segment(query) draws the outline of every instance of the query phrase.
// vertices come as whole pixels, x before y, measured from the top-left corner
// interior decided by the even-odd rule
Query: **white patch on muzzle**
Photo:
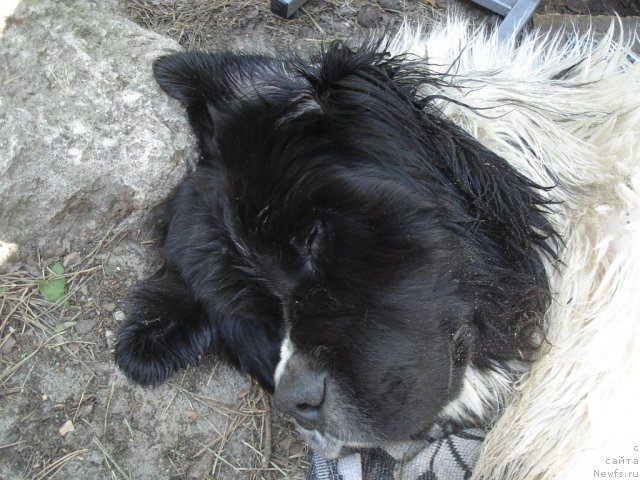
[[[275,371],[274,376],[274,381],[276,386],[277,386],[286,368],[287,363],[294,352],[294,349],[290,339],[289,335],[287,334],[281,346],[280,355],[280,359]]]

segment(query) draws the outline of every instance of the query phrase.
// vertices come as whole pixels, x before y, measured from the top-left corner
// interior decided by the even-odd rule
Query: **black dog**
[[[129,321],[120,333],[115,358],[128,377],[142,384],[157,384],[213,347],[274,392],[277,406],[294,417],[313,447],[328,456],[338,456],[341,446],[373,445],[416,437],[460,396],[469,366],[477,375],[527,358],[538,346],[542,317],[550,299],[542,257],[553,256],[554,231],[545,217],[546,205],[539,188],[433,109],[433,99],[423,94],[440,81],[418,63],[377,53],[378,44],[354,50],[335,42],[314,63],[252,55],[183,53],[157,59],[153,74],[164,91],[185,105],[202,154],[197,169],[185,178],[168,201],[164,242],[165,267],[134,290]]]

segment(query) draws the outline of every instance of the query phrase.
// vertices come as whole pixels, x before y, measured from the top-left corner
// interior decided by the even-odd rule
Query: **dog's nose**
[[[314,430],[323,426],[327,385],[326,374],[306,370],[297,372],[293,375],[285,375],[277,385],[274,396],[275,405],[282,412],[293,416],[301,427],[308,430]]]

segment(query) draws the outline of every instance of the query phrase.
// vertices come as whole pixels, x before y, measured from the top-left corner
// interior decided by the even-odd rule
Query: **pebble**
[[[0,349],[0,354],[4,355],[8,355],[12,351],[16,344],[17,343],[13,336],[10,336],[5,340]]]
[[[103,309],[104,309],[109,312],[113,312],[115,310],[116,306],[114,303],[106,303],[102,305]]]
[[[213,452],[208,451],[202,455],[196,463],[192,465],[188,472],[188,479],[201,479],[206,477],[210,472],[215,460]]]
[[[97,324],[97,320],[93,319],[89,319],[83,320],[78,321],[74,327],[75,331],[80,334],[84,335],[90,332],[94,329]]]
[[[109,348],[113,348],[115,346],[116,340],[114,333],[110,330],[106,329],[108,330],[105,330],[105,337],[107,344]]]
[[[16,433],[12,433],[7,436],[3,439],[1,443],[4,445],[8,444],[12,444],[18,441],[19,441],[19,434]]]
[[[79,418],[81,418],[89,416],[93,410],[94,406],[90,403],[85,403],[80,409],[78,413]]]
[[[346,5],[341,7],[336,12],[338,16],[347,16],[351,15],[356,12],[355,11],[352,7]]]
[[[379,4],[382,9],[389,10],[398,11],[402,12],[403,11],[403,7],[401,2],[397,0],[380,0]]]
[[[66,268],[73,267],[80,263],[81,259],[81,256],[79,252],[75,251],[71,252],[65,256],[62,263],[63,263],[63,267]]]
[[[300,441],[296,440],[294,440],[288,449],[288,453],[289,457],[294,457],[299,456],[303,454],[305,449],[305,445]]]
[[[122,322],[127,319],[125,313],[119,310],[118,310],[113,313],[113,318],[118,322]]]
[[[75,430],[73,424],[71,420],[68,420],[61,426],[59,430],[59,434],[64,437],[67,433],[72,432]]]
[[[363,27],[373,27],[377,25],[379,16],[379,10],[371,5],[365,5],[359,9],[357,17],[359,25]]]

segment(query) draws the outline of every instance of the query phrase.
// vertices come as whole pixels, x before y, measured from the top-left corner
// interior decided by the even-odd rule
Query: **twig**
[[[110,393],[107,404],[105,414],[103,432],[104,433],[106,434],[109,410],[112,398],[114,391],[115,384],[112,384],[111,392]]]
[[[6,368],[0,375],[0,383],[4,383],[9,378],[24,364],[26,363],[42,349],[47,343],[65,333],[61,332],[56,334],[42,342],[36,349],[23,359],[19,362],[11,366]]]
[[[271,459],[272,451],[271,419],[270,414],[270,409],[268,401],[266,396],[262,396],[262,401],[264,408],[265,413],[263,418],[264,432],[264,441],[262,457],[261,467],[264,468],[268,467]]]
[[[216,452],[214,451],[212,451],[213,455],[222,462],[229,466],[230,467],[236,472],[238,472],[238,467],[237,467],[233,465],[228,461]]]
[[[53,476],[58,471],[62,468],[73,458],[89,451],[88,449],[80,449],[65,455],[44,468],[34,476],[34,480],[41,480],[48,476]]]
[[[73,422],[75,425],[76,419],[78,414],[84,398],[87,387],[88,388],[89,384],[94,377],[94,375],[91,375],[84,388],[81,395],[79,402],[72,420],[72,424]]]
[[[0,445],[0,449],[9,448],[13,446],[19,445],[27,442],[24,440],[20,440],[22,441],[19,441],[4,445]]]
[[[93,441],[96,445],[101,451],[106,460],[111,463],[122,476],[122,477],[126,479],[130,478],[116,462],[99,440],[94,436]]]
[[[123,418],[123,420],[125,424],[128,429],[131,436],[131,440],[133,440],[134,434],[133,430],[126,418]]]
[[[197,458],[198,457],[204,453],[205,451],[210,450],[210,447],[214,446],[214,445],[222,440],[222,436],[218,431],[219,436],[215,438],[210,442],[201,448],[192,458],[193,459]]]
[[[326,36],[326,32],[324,30],[316,21],[307,11],[305,8],[301,7],[300,6],[300,10],[304,12],[310,19],[315,26],[321,34]]]
[[[251,416],[263,414],[264,412],[260,410],[243,411],[235,410],[211,397],[192,392],[174,383],[167,382],[167,383],[180,391],[180,392],[206,406],[223,415],[228,415],[230,414],[242,416]]]
[[[178,390],[175,390],[169,402],[163,412],[162,417],[162,418],[166,418],[168,412],[178,393]]]

